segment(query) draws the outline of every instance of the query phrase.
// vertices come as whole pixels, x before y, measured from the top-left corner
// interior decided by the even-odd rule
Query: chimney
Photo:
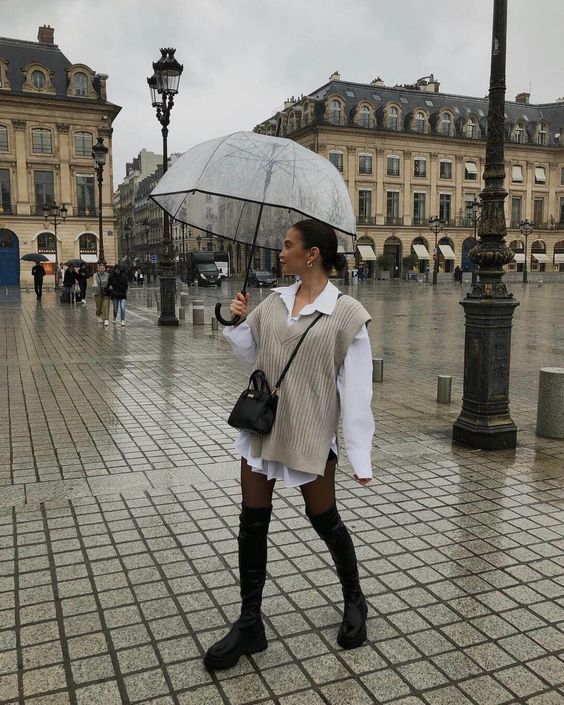
[[[51,28],[50,25],[44,25],[39,27],[37,38],[39,43],[43,44],[47,44],[54,45],[54,28]]]
[[[385,85],[383,79],[381,79],[378,75],[378,77],[372,80],[370,85],[375,86],[381,87]]]
[[[338,70],[334,72],[333,73],[329,78],[330,81],[340,81],[341,79],[341,77],[338,71]]]
[[[527,104],[529,103],[530,93],[526,92],[522,92],[516,95],[515,102],[520,103]]]

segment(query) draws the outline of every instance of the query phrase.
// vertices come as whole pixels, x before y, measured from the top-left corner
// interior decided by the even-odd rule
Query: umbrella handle
[[[215,317],[222,325],[226,326],[230,326],[237,325],[241,320],[239,316],[235,316],[230,320],[223,318],[220,312],[222,304],[218,302],[215,307]]]

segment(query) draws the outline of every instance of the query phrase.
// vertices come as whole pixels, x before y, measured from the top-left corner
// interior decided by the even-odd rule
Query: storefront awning
[[[523,173],[522,166],[520,165],[513,165],[512,170],[512,180],[515,182],[522,182],[523,180]]]
[[[546,181],[546,177],[545,168],[543,167],[535,167],[535,179],[537,183],[545,183]]]
[[[84,262],[91,263],[96,263],[98,260],[98,255],[96,254],[80,254],[80,260],[81,258]]]
[[[525,261],[525,255],[524,253],[516,252],[514,256],[514,257],[513,261],[517,263],[524,263]]]
[[[456,260],[456,258],[455,254],[450,245],[446,244],[439,244],[439,248],[441,252],[446,260]]]
[[[371,245],[365,245],[359,244],[361,245],[357,245],[357,249],[362,259],[366,261],[376,260],[376,256],[373,249]]]
[[[468,162],[465,162],[465,167],[468,172],[473,174],[477,174],[478,170],[475,162],[470,161],[466,161]]]
[[[415,253],[419,260],[430,260],[430,255],[425,246],[421,244],[413,244],[412,246]]]
[[[544,253],[538,253],[532,252],[532,256],[536,261],[540,263],[544,263],[549,261],[549,257]]]
[[[43,254],[46,258],[47,256],[48,261],[54,263],[57,261],[56,255],[53,253],[40,253]]]
[[[564,253],[556,253],[554,256],[554,262],[560,264],[560,263],[564,263]]]

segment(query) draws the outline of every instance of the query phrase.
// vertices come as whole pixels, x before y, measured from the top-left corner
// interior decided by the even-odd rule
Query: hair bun
[[[341,271],[343,269],[347,266],[347,260],[345,256],[341,253],[337,253],[337,254],[334,261],[334,266],[337,271]]]

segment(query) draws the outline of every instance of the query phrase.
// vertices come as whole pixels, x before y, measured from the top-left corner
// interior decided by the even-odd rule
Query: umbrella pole
[[[247,287],[249,275],[253,259],[259,229],[261,221],[264,204],[261,203],[257,220],[249,258],[247,264],[243,286],[240,293],[244,294],[245,296]],[[240,321],[240,316],[235,316],[230,320],[224,319],[220,314],[222,304],[218,302],[215,307],[215,317],[223,326],[230,326],[238,324]]]

